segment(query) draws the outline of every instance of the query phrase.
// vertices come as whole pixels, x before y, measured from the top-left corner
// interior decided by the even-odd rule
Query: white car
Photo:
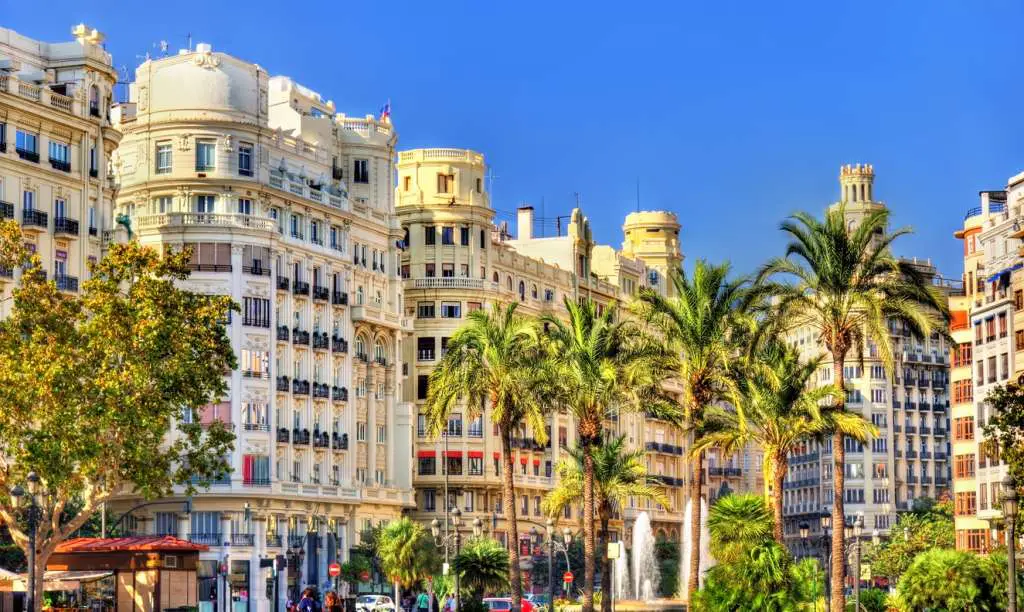
[[[395,612],[396,607],[391,597],[383,595],[360,595],[356,601],[356,608],[357,612],[371,612],[382,611]]]

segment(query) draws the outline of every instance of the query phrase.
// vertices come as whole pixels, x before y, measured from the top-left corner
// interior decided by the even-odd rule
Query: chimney
[[[531,240],[533,236],[534,210],[532,206],[523,206],[518,208],[517,213],[517,240]]]

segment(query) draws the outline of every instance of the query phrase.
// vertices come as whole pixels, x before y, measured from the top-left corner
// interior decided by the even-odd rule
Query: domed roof
[[[144,67],[140,67],[136,85],[149,88],[149,110],[153,113],[170,112],[176,115],[194,116],[197,112],[206,119],[227,114],[233,120],[254,121],[258,113],[260,101],[258,74],[261,70],[223,53],[213,53],[207,45],[198,45],[196,51],[149,62],[147,75]],[[265,121],[266,113],[264,108],[259,114]]]

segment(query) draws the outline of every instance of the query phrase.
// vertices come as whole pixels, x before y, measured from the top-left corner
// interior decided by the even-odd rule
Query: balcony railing
[[[254,537],[252,533],[247,534],[243,533],[233,533],[231,538],[231,542],[233,546],[252,546],[254,541]]]
[[[309,381],[305,380],[292,380],[292,390],[294,394],[306,395],[310,395],[310,385]]]
[[[331,348],[332,352],[339,353],[348,353],[348,343],[345,339],[338,337],[332,337],[331,342]]]
[[[51,157],[49,160],[51,167],[57,170],[69,173],[71,172],[71,166],[70,162],[56,158]]]
[[[335,386],[331,388],[331,396],[332,400],[339,401],[348,401],[348,391],[346,387],[341,387]]]
[[[329,386],[326,384],[314,382],[312,388],[312,396],[315,398],[323,398],[325,399],[329,397]]]
[[[310,345],[310,336],[309,332],[300,330],[295,327],[292,331],[293,344],[300,345]]]
[[[221,533],[207,533],[190,533],[188,536],[189,541],[196,544],[202,544],[212,546],[219,546],[223,544]]]
[[[278,341],[288,341],[290,337],[289,328],[284,325],[278,325],[276,335]]]
[[[53,217],[53,233],[68,233],[72,235],[78,235],[78,221],[74,219],[70,219],[67,217]]]
[[[286,428],[279,428],[277,431],[277,437],[276,435],[277,442],[282,443],[286,443],[290,442],[290,431]]]
[[[312,296],[314,300],[319,300],[326,301],[330,299],[330,292],[329,288],[320,286],[313,285],[313,291]]]
[[[319,333],[315,331],[312,335],[312,348],[316,350],[325,350],[329,349],[330,343],[330,336],[325,332]]]
[[[79,279],[76,277],[65,275],[58,275],[53,278],[59,290],[73,292],[77,292],[79,288]]]
[[[243,486],[250,487],[270,487],[271,483],[269,478],[251,478],[243,480]]]
[[[292,436],[294,444],[308,445],[310,442],[310,432],[305,429],[300,430],[296,428],[292,432]]]
[[[286,376],[278,376],[276,382],[276,390],[280,392],[288,392],[290,388],[290,379]]]
[[[310,283],[296,280],[293,284],[293,294],[298,295],[309,295],[310,291]]]
[[[48,215],[44,212],[36,210],[23,210],[23,216],[22,225],[27,226],[40,227],[45,229],[48,225]]]
[[[40,158],[38,151],[34,151],[17,147],[16,146],[16,151],[18,155],[21,159],[35,163],[38,163]]]
[[[312,445],[316,448],[328,448],[330,445],[330,438],[328,432],[318,432],[314,431],[312,438]]]
[[[348,292],[343,292],[334,291],[332,294],[332,305],[348,305]]]
[[[269,379],[269,371],[253,370],[245,369],[247,370],[242,370],[242,376],[246,378],[263,379]]]
[[[253,327],[270,328],[270,321],[269,317],[258,317],[244,316],[243,319],[243,325]]]
[[[276,286],[278,290],[282,290],[287,291],[290,287],[290,281],[288,277],[282,276],[277,276]]]
[[[247,274],[258,276],[270,276],[271,272],[269,268],[264,267],[260,265],[254,265],[250,266],[243,266],[243,272]]]
[[[334,450],[347,450],[349,446],[349,441],[348,434],[341,434],[340,436],[336,433],[332,434],[332,439],[331,448]]]
[[[9,219],[14,219],[15,208],[13,203],[6,202],[4,201],[0,201],[0,218]]]

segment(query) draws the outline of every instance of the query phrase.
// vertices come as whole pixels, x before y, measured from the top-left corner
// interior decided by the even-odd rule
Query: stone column
[[[219,581],[218,590],[218,597],[223,606],[218,606],[219,610],[229,611],[231,608],[230,578],[231,568],[231,558],[232,522],[230,513],[221,513],[221,539],[220,543],[222,552],[221,557],[221,562],[226,566],[226,571]]]
[[[275,610],[285,610],[289,596],[288,591],[288,577],[289,571],[287,563],[284,568],[278,572],[278,600]],[[278,523],[278,533],[281,538],[283,552],[288,559],[289,555],[289,524],[287,518],[281,518]]]
[[[320,520],[317,528],[318,551],[317,558],[318,564],[315,583],[319,589],[327,578],[327,569],[328,561],[327,557],[328,549],[326,540],[327,534],[327,524],[326,520]]]
[[[243,303],[242,287],[243,245],[232,245],[230,251],[231,264],[230,283],[230,296],[235,303]],[[240,368],[231,372],[230,397],[230,423],[237,435],[242,430],[241,404],[241,394],[237,391],[242,388],[242,373]],[[232,313],[232,324],[228,331],[234,350],[240,351],[243,337],[241,316],[245,313]],[[237,487],[243,475],[242,462],[242,447],[238,444],[232,453],[231,464],[232,472],[229,477]],[[249,368],[249,363],[244,365]]]
[[[260,568],[260,560],[266,556],[267,530],[267,515],[255,515],[252,519],[254,527],[254,544],[252,548],[249,577],[250,587],[250,609],[254,612],[270,612],[271,602],[266,593],[267,577],[272,570],[268,568]]]

